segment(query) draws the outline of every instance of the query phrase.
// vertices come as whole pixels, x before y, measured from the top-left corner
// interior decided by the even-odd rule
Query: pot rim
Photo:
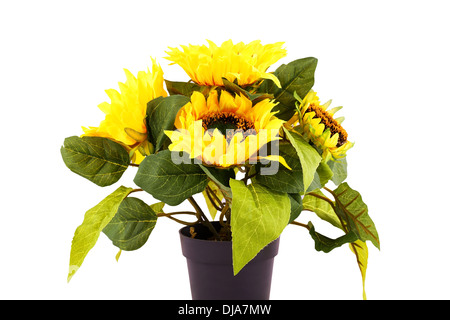
[[[186,258],[204,262],[205,263],[231,263],[232,259],[232,245],[233,241],[222,241],[212,240],[193,238],[187,235],[191,226],[184,226],[179,231],[182,249],[182,253]],[[258,254],[251,260],[259,261],[269,259],[273,259],[278,253],[280,237],[279,237],[268,244],[258,252]],[[192,226],[202,228],[203,231],[208,229],[203,224],[199,223]],[[212,221],[214,226],[220,225],[219,221]],[[209,255],[205,253],[209,251]]]
[[[185,238],[197,241],[212,242],[217,242],[230,243],[233,241],[231,240],[226,240],[218,241],[214,239],[211,240],[199,238],[193,238],[189,235],[185,234],[190,231],[188,230],[192,227],[196,228],[196,231],[198,231],[197,228],[200,228],[209,233],[209,231],[206,226],[205,226],[200,222],[193,225],[185,226],[179,229],[179,235]],[[211,221],[211,224],[215,227],[218,232],[220,230],[216,227],[220,227],[220,222],[216,221]],[[186,231],[188,232],[183,232]]]

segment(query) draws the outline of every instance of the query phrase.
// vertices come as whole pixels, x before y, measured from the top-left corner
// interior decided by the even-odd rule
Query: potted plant
[[[341,107],[330,108],[331,101],[322,104],[313,88],[317,59],[311,57],[299,59],[280,66],[272,73],[266,72],[270,66],[286,55],[283,43],[262,45],[260,41],[234,44],[230,39],[219,46],[210,41],[207,46],[192,45],[169,49],[167,59],[183,68],[191,79],[186,82],[164,80],[162,68],[152,59],[152,71],[140,71],[136,77],[126,70],[126,83],[119,83],[120,92],[112,89],[105,91],[111,100],[98,106],[106,115],[98,127],[83,127],[84,134],[66,138],[61,149],[63,160],[70,170],[102,187],[115,184],[130,165],[138,168],[135,178],[136,188],[121,186],[86,213],[82,224],[76,229],[71,248],[68,281],[71,279],[102,232],[121,250],[136,250],[145,244],[159,218],[168,218],[185,225],[180,231],[182,250],[188,262],[193,299],[269,299],[273,260],[278,250],[279,237],[288,224],[302,227],[309,232],[318,251],[328,252],[347,243],[356,257],[363,281],[363,296],[368,253],[367,240],[380,249],[378,233],[360,194],[346,183],[347,170],[346,153],[353,145],[341,124],[344,118],[333,117]],[[311,222],[301,223],[296,220],[303,210],[314,212],[322,219],[344,232],[342,236],[332,239],[317,232]],[[136,192],[146,192],[159,201],[150,205],[131,195]],[[169,208],[187,201],[192,205],[193,211],[171,212]],[[193,195],[205,197],[207,209],[199,206]],[[187,222],[182,215],[194,217],[195,221]]]

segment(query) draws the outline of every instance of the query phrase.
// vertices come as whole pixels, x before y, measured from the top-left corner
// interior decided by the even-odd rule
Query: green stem
[[[207,218],[200,207],[192,196],[188,198],[188,200],[197,212],[198,218],[200,221],[203,220],[201,223],[205,225],[212,233],[215,236],[216,240],[220,241],[220,237],[217,231]]]
[[[186,211],[178,211],[180,212],[163,213],[158,213],[157,216],[160,217],[165,217],[169,216],[182,214],[191,215],[198,215],[194,212]]]
[[[323,200],[328,202],[331,206],[333,210],[336,214],[345,233],[348,233],[348,229],[346,225],[343,220],[342,220],[340,215],[338,214],[337,213],[335,204],[330,199],[325,196],[323,196],[316,194],[312,193],[308,193],[308,194]],[[332,194],[336,201],[338,201],[338,200],[334,192],[328,188],[326,187],[324,187],[324,189]]]
[[[214,207],[216,210],[220,211],[223,209],[223,205],[219,198],[217,196],[209,186],[207,186],[206,189],[206,193],[211,203]]]
[[[333,191],[328,188],[324,186],[323,188],[334,196],[335,195]]]
[[[307,194],[323,200],[329,203],[330,204],[334,211],[336,211],[335,209],[335,205],[330,199],[325,196],[323,196],[316,194],[312,192],[311,192]]]
[[[227,218],[227,223],[224,222],[224,218],[229,210],[229,206],[228,203],[226,203],[221,212],[219,220],[220,224],[225,227],[229,227],[229,221]]]
[[[160,217],[166,217],[179,223],[185,225],[190,226],[199,223],[199,222],[198,218],[197,220],[193,222],[189,222],[185,221],[172,217],[172,215],[185,214],[189,215],[193,215],[197,216],[198,215],[194,212],[182,211],[178,212],[166,213],[158,213],[157,215],[158,219]]]
[[[310,227],[308,225],[304,224],[301,223],[296,221],[293,221],[289,223],[291,224],[303,227],[309,230],[310,230]]]
[[[177,222],[178,223],[189,226],[192,226],[198,223],[199,222],[198,220],[193,222],[189,222],[183,221],[179,219],[175,218],[170,215],[166,215],[163,217],[166,217]]]
[[[245,169],[242,169],[242,167],[237,167],[240,172],[242,173],[246,173],[246,166]]]
[[[243,179],[240,181],[242,181],[246,184],[244,185],[247,185],[247,181],[252,177],[256,175],[257,174],[254,174],[250,176],[249,175],[250,169],[252,168],[248,167],[245,167],[245,175]]]

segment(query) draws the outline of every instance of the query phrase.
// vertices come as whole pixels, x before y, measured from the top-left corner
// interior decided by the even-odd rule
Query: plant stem
[[[139,167],[139,164],[131,163],[129,163],[129,165],[135,167]]]
[[[206,188],[206,193],[208,197],[208,198],[215,208],[216,210],[220,211],[223,209],[224,205],[214,192],[208,185]]]
[[[197,216],[197,214],[195,212],[183,211],[179,211],[181,212],[163,213],[157,213],[157,217],[166,217],[179,223],[185,225],[190,226],[199,223],[198,216],[197,219],[197,220],[193,222],[189,222],[185,221],[172,217],[172,215],[186,214],[187,215],[193,215]]]
[[[328,202],[331,206],[333,210],[336,214],[344,231],[344,232],[348,233],[348,228],[346,224],[344,224],[344,222],[339,214],[337,214],[335,202],[334,204],[332,200],[331,200],[325,196],[323,196],[316,194],[312,193],[308,193],[308,194],[323,200]],[[336,201],[336,202],[340,201],[337,199],[337,197],[333,191],[326,187],[324,187],[324,189],[332,194]]]
[[[333,191],[328,188],[324,186],[323,188],[334,196],[335,195]]]
[[[242,169],[242,167],[237,167],[240,172],[242,173],[246,173],[246,166],[245,169]]]
[[[198,215],[194,212],[186,211],[179,211],[181,212],[164,213],[158,213],[157,216],[160,217],[166,217],[174,215],[182,214],[191,215]]]
[[[188,200],[194,208],[197,213],[199,216],[203,216],[204,214],[202,210],[193,197],[192,196],[188,198]]]
[[[347,224],[344,224],[344,222],[339,214],[337,214],[335,205],[333,208],[339,220],[344,231],[344,232],[348,233],[348,228]],[[333,191],[328,188],[324,186],[324,189],[330,193],[335,198],[335,202],[337,203],[339,202],[338,197],[340,195],[336,195]],[[339,204],[338,205],[339,207]]]
[[[192,196],[188,198],[188,200],[194,208],[196,210],[198,217],[199,221],[204,220],[200,223],[203,223],[212,233],[215,236],[216,240],[220,241],[220,237],[217,231],[207,218],[200,207]]]
[[[308,225],[304,224],[301,223],[296,221],[293,221],[289,223],[291,224],[303,227],[309,230],[310,230],[310,227]]]
[[[220,216],[219,221],[222,226],[229,227],[229,222],[227,218],[227,223],[224,222],[224,218],[229,210],[229,205],[230,204],[226,203],[221,212]]]
[[[166,217],[177,222],[178,223],[189,226],[191,226],[196,224],[200,221],[198,220],[193,222],[189,222],[183,221],[179,219],[175,218],[170,215],[164,215],[164,217]]]
[[[325,196],[323,196],[316,194],[312,192],[311,192],[307,194],[323,200],[329,203],[330,204],[334,211],[336,211],[335,209],[335,205],[330,199]]]

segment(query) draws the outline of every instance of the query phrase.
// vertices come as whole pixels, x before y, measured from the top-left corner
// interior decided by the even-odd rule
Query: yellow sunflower
[[[283,42],[279,42],[272,44],[262,45],[259,40],[254,41],[248,44],[240,43],[234,45],[232,41],[228,40],[219,47],[211,41],[208,41],[210,47],[196,45],[182,46],[183,52],[177,48],[170,48],[167,59],[181,66],[194,82],[200,85],[215,86],[224,86],[222,76],[233,83],[237,78],[238,85],[245,86],[253,83],[259,79],[263,78],[273,80],[280,88],[280,81],[271,73],[266,73],[268,67],[286,55],[286,50],[282,48]]]
[[[96,136],[108,138],[117,141],[127,148],[131,155],[133,163],[140,163],[144,157],[152,152],[152,147],[147,138],[147,130],[145,122],[147,103],[152,100],[160,96],[166,97],[167,94],[163,87],[163,73],[161,68],[152,58],[152,72],[138,71],[137,78],[126,69],[124,69],[127,79],[125,83],[119,83],[120,93],[113,89],[105,90],[112,103],[104,102],[98,106],[105,114],[105,119],[100,123],[99,127],[82,127],[85,136]]]
[[[194,92],[191,97],[191,101],[181,108],[177,115],[175,122],[176,131],[164,131],[171,140],[169,147],[170,151],[183,151],[188,153],[192,159],[198,159],[204,164],[224,168],[242,165],[248,162],[254,163],[259,159],[265,159],[277,161],[289,168],[282,157],[271,155],[267,156],[258,154],[259,149],[270,142],[279,139],[279,130],[284,122],[274,116],[273,108],[275,104],[268,99],[263,100],[252,107],[252,102],[243,95],[234,96],[226,91],[221,91],[211,90],[207,99],[202,93]]]
[[[326,161],[332,159],[337,160],[345,157],[347,151],[355,144],[347,140],[348,136],[347,132],[341,125],[345,117],[333,118],[334,114],[343,107],[336,107],[327,111],[332,101],[330,100],[321,106],[317,93],[311,90],[302,101],[298,96],[297,99],[301,101],[298,107],[298,112],[286,125],[298,125],[294,128],[304,135],[303,136],[313,142],[315,146],[323,150],[322,158]]]

